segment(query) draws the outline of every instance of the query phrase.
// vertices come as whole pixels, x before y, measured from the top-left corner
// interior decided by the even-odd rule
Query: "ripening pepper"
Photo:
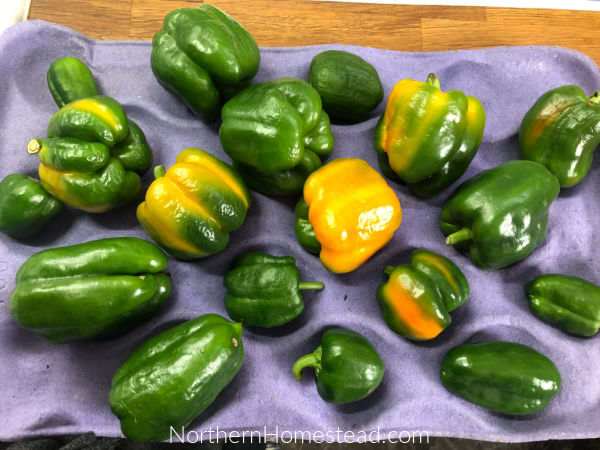
[[[225,306],[228,313],[231,318],[244,324],[268,328],[285,324],[297,317],[304,310],[304,303],[300,290],[323,290],[323,283],[317,282],[300,282],[295,259],[289,256],[278,257],[263,253],[251,252],[236,257],[231,269],[224,278],[224,285],[228,291],[225,296]]]
[[[274,195],[293,195],[300,192],[306,179],[332,152],[334,143],[328,116],[323,110],[321,100],[314,88],[304,81],[296,78],[287,77],[254,85],[246,89],[234,97],[225,104],[222,111],[223,122],[218,132],[223,148],[252,189],[264,193]]]
[[[54,342],[66,342],[80,339],[106,337],[122,333],[150,318],[160,309],[170,293],[170,278],[163,272],[167,265],[166,255],[154,244],[140,239],[122,237],[104,239],[63,247],[44,250],[33,255],[19,269],[16,276],[16,286],[10,297],[9,308],[13,317],[18,324]]]
[[[442,384],[451,392],[470,402],[500,413],[515,415],[530,414],[545,408],[561,387],[561,377],[559,371],[550,359],[529,347],[517,343],[497,341],[462,345],[452,349],[444,356],[440,375]]]
[[[260,55],[256,42],[244,27],[231,17],[212,5],[204,4],[194,8],[182,8],[171,11],[165,16],[163,27],[154,37],[152,42],[151,67],[156,79],[163,87],[181,100],[194,114],[207,121],[212,121],[218,118],[222,103],[249,84],[258,71],[260,60]]]
[[[469,285],[462,271],[450,260],[436,253],[421,248],[411,253],[410,264],[386,267],[385,274],[389,276],[389,280],[377,288],[377,297],[382,313],[387,324],[393,331],[407,338],[417,340],[427,340],[432,339],[439,335],[451,322],[450,312],[467,301],[469,294]]]
[[[62,207],[61,203],[45,191],[38,181],[22,174],[9,174],[0,183],[0,231],[5,233],[15,238],[23,238],[31,236],[37,233],[57,214],[61,211]]]
[[[200,149],[185,149],[177,156],[176,163],[166,171],[161,165],[154,169],[155,179],[146,192],[145,200],[137,207],[137,218],[148,233],[160,246],[173,255],[182,259],[191,259],[204,257],[222,251],[229,242],[229,233],[242,225],[251,201],[250,193],[245,184],[233,168],[214,156]]]
[[[532,312],[542,319],[568,333],[586,337],[596,335],[600,327],[600,286],[577,277],[558,274],[548,274],[539,276],[527,284],[525,289]]]
[[[426,82],[405,79],[396,84],[388,98],[386,108],[376,127],[374,138],[374,144],[382,172],[392,179],[407,184],[413,194],[423,197],[430,196],[448,187],[461,177],[474,157],[482,140],[485,121],[485,111],[479,100],[456,90],[442,92],[437,77],[431,73]]]
[[[123,435],[136,442],[161,441],[170,437],[171,426],[177,431],[186,426],[214,401],[218,395],[232,380],[241,368],[244,358],[242,339],[242,327],[240,323],[233,323],[216,314],[206,314],[163,332],[149,339],[132,354],[117,371],[113,377],[109,400],[112,411],[120,419]]]
[[[303,377],[303,370],[308,367],[313,367],[315,371],[315,380],[318,392],[322,399],[329,403],[342,404],[357,401],[369,396],[380,384],[385,371],[384,365],[377,352],[369,341],[359,333],[343,328],[330,328],[322,334],[320,344],[314,352],[298,359],[293,366],[293,372],[296,379],[300,381]]]
[[[536,162],[519,160],[508,162],[497,167],[483,171],[460,185],[442,209],[440,216],[440,227],[446,236],[446,243],[460,250],[468,250],[473,263],[480,268],[491,270],[499,269],[526,258],[546,237],[549,207],[560,191],[558,180],[542,165]]]
[[[521,124],[519,135],[520,158],[535,161],[545,165],[557,178],[562,187],[571,187],[585,178],[591,166],[594,152],[600,142],[600,91],[595,91],[589,98],[578,86],[568,85],[550,90],[541,96],[526,114]]]
[[[67,104],[77,100],[98,95],[98,90],[90,70],[80,59],[73,57],[64,57],[56,60],[51,64],[47,73],[47,83],[52,96],[59,108],[61,108]]]
[[[400,203],[395,193],[378,173],[363,160],[352,158],[340,158],[329,163],[311,174],[304,185],[304,199],[308,207],[308,218],[316,239],[321,246],[320,258],[324,266],[332,272],[343,273],[355,270],[376,252],[390,241],[395,230],[399,227],[402,216]],[[300,235],[300,242],[307,238],[303,246],[316,249],[308,223],[304,223]]]

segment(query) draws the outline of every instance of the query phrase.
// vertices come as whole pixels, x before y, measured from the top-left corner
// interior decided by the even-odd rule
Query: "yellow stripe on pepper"
[[[84,99],[78,100],[66,105],[62,109],[63,112],[73,109],[88,112],[99,117],[118,134],[122,133],[124,129],[123,124],[116,121],[113,112],[104,104],[93,98],[88,98]]]

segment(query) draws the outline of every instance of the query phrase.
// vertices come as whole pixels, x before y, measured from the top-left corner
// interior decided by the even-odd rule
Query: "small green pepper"
[[[80,59],[73,57],[64,57],[56,60],[51,64],[47,74],[47,81],[49,89],[58,107],[61,108],[67,104],[77,100],[98,95],[98,91],[91,72],[89,68]]]
[[[305,308],[300,290],[323,290],[323,283],[317,282],[300,282],[295,259],[288,256],[278,257],[263,253],[250,252],[236,258],[231,269],[224,278],[224,285],[228,291],[225,297],[225,307],[230,317],[245,324],[269,328],[287,323],[297,317]]]
[[[320,396],[327,402],[341,404],[360,400],[371,394],[379,385],[383,377],[385,368],[377,352],[366,338],[358,333],[344,328],[331,328],[322,335],[320,344],[314,352],[304,356],[297,360],[293,367],[294,376],[298,380],[303,379],[303,369],[314,366],[317,390]]]

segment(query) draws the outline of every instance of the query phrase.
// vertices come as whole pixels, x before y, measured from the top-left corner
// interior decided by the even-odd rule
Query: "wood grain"
[[[222,8],[242,23],[262,46],[296,46],[316,44],[342,43],[408,51],[430,51],[488,47],[504,45],[554,45],[573,48],[589,55],[596,63],[600,65],[600,12],[533,9],[364,4],[356,3],[337,3],[301,0],[210,0],[205,2]],[[47,20],[68,26],[96,39],[136,39],[149,40],[161,27],[162,18],[171,9],[203,3],[199,0],[60,0],[31,0],[30,18]]]

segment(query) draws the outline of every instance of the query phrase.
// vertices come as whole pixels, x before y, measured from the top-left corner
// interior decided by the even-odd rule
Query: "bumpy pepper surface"
[[[591,166],[594,152],[600,142],[600,91],[596,91],[589,98],[578,86],[568,85],[550,90],[541,96],[526,114],[521,124],[519,135],[520,158],[535,161],[545,165],[558,179],[561,187],[573,186],[585,178]]]
[[[191,259],[204,257],[222,251],[229,242],[229,233],[242,225],[251,201],[250,193],[244,182],[232,167],[210,154],[200,149],[185,149],[177,156],[176,163],[165,172],[162,166],[155,167],[155,179],[146,192],[145,200],[137,207],[137,218],[152,238],[168,252],[181,259]]]
[[[151,65],[155,77],[162,86],[181,100],[196,115],[205,120],[212,121],[217,119],[223,102],[248,85],[258,71],[260,60],[260,55],[256,42],[243,26],[221,10],[211,5],[204,4],[194,8],[183,8],[174,10],[165,15],[163,28],[154,36],[152,44]]]
[[[500,413],[515,415],[523,415],[533,413],[546,407],[561,387],[561,376],[554,363],[545,356],[527,346],[515,343],[498,341],[463,345],[451,349],[444,357],[440,375],[442,383],[448,390],[470,402]]]
[[[557,180],[542,164],[530,161],[511,161],[497,167],[483,171],[460,185],[442,209],[440,216],[440,226],[446,237],[446,243],[460,250],[468,250],[473,263],[480,268],[491,270],[499,269],[526,258],[545,238],[547,230],[549,208],[561,189]]]
[[[308,175],[321,166],[321,162],[331,154],[334,143],[328,116],[323,110],[319,94],[306,82],[296,78],[287,77],[254,85],[244,90],[226,103],[222,111],[223,122],[219,131],[219,135],[223,147],[251,188],[263,193],[275,195],[291,195],[299,193]]]
[[[464,173],[477,151],[482,140],[485,121],[485,111],[479,100],[456,90],[445,92],[441,91],[438,79],[431,73],[426,82],[405,79],[396,84],[388,98],[386,108],[377,125],[374,137],[374,143],[381,169],[385,175],[397,181],[406,183],[413,194],[423,197],[431,196],[451,185]]]
[[[67,104],[77,100],[98,95],[98,91],[90,69],[80,59],[73,57],[64,57],[56,60],[51,64],[47,74],[47,83],[52,96],[59,108],[61,108]]]
[[[54,342],[64,342],[81,339],[106,337],[124,332],[153,316],[161,307],[170,293],[170,278],[163,272],[167,265],[167,257],[155,244],[136,238],[109,238],[70,246],[45,250],[33,255],[19,268],[16,278],[16,286],[10,297],[9,308],[14,320],[25,328],[33,331]]]
[[[600,286],[577,277],[558,274],[548,274],[539,276],[527,284],[525,289],[532,312],[545,321],[569,333],[586,337],[595,335],[600,328]]]
[[[310,175],[304,186],[304,199],[308,207],[308,219],[313,230],[315,238],[321,246],[320,258],[324,266],[333,273],[352,272],[392,239],[394,231],[399,227],[402,217],[401,207],[397,196],[381,176],[363,160],[351,158],[341,158],[327,164]],[[308,237],[311,244],[303,244],[308,247],[314,246],[308,224],[304,223],[301,238]]]
[[[386,267],[385,273],[389,276],[389,280],[377,288],[377,297],[382,313],[387,324],[393,331],[409,339],[424,340],[432,339],[439,335],[451,322],[450,312],[467,301],[469,294],[469,285],[462,271],[449,259],[428,250],[418,249],[411,254],[410,264]]]
[[[31,236],[41,231],[52,218],[62,210],[62,204],[44,190],[38,181],[21,174],[9,174],[0,183],[0,231],[5,233],[15,238],[23,238]]]
[[[241,324],[230,322],[217,314],[206,314],[154,336],[137,349],[117,371],[113,377],[109,400],[111,409],[120,420],[123,434],[136,442],[161,441],[169,438],[170,426],[179,431],[186,426],[214,401],[217,396],[232,380],[241,368],[244,358]]]
[[[231,269],[224,278],[224,285],[228,291],[225,297],[225,306],[228,313],[231,318],[244,324],[269,328],[287,323],[297,317],[304,310],[304,303],[300,290],[323,290],[323,283],[317,282],[300,282],[295,259],[289,256],[278,257],[263,253],[251,252],[236,257]]]
[[[360,400],[370,395],[379,386],[385,371],[384,365],[377,352],[369,341],[359,333],[343,328],[332,328],[323,333],[319,347],[312,353],[304,356],[297,360],[293,367],[294,376],[298,380],[303,379],[303,370],[308,367],[313,367],[315,371],[315,378],[318,394],[326,401],[331,403],[342,404]]]

